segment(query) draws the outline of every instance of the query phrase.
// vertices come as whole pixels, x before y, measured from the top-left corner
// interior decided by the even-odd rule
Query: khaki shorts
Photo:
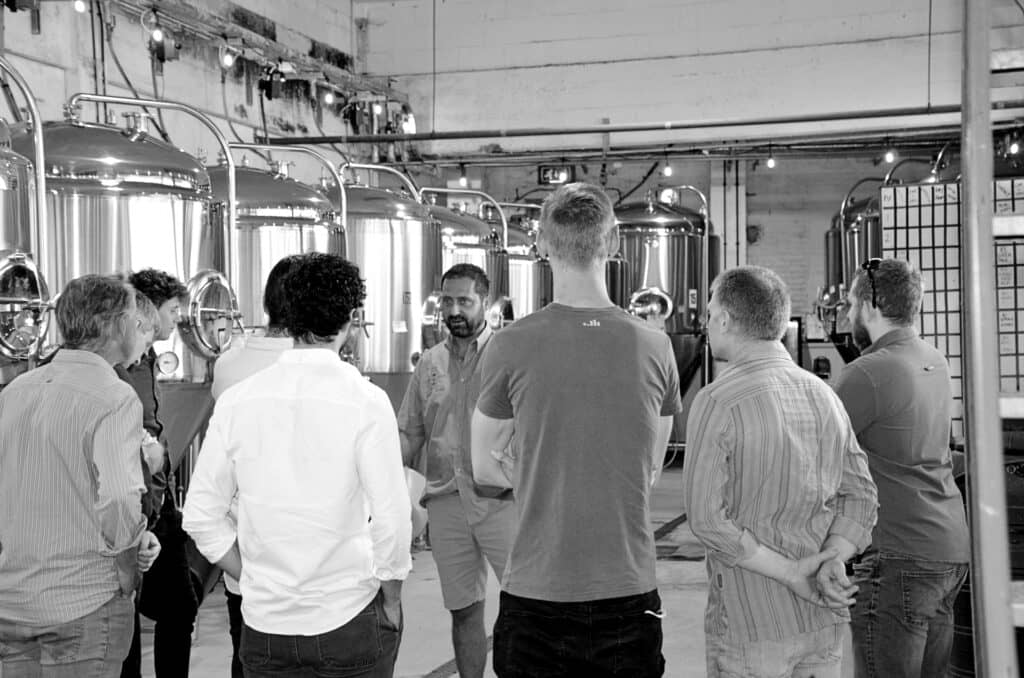
[[[485,598],[488,562],[500,582],[515,533],[516,517],[514,502],[488,499],[478,499],[489,506],[487,517],[477,524],[469,525],[459,494],[454,493],[431,498],[427,503],[431,549],[437,566],[445,608],[449,610],[461,610]]]

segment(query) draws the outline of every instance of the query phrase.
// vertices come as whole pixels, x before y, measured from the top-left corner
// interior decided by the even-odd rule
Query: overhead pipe
[[[637,123],[594,125],[575,127],[551,128],[488,129],[440,132],[340,135],[276,137],[257,137],[262,141],[275,146],[340,143],[372,143],[453,140],[542,136],[556,136],[667,131],[682,131],[702,129],[772,125],[813,124],[930,115],[960,114],[962,109],[960,105],[948,105],[874,110],[855,113],[839,113],[745,119],[730,118],[718,120],[692,121],[667,121],[656,123]],[[993,106],[997,108],[1024,108],[1024,101],[1009,102],[996,102]]]
[[[502,235],[502,248],[507,251],[508,245],[508,223],[505,215],[498,202],[488,194],[484,192],[471,189],[461,189],[430,187],[423,187],[420,192],[422,196],[427,193],[434,193],[450,195],[473,195],[481,198],[485,201],[494,206],[501,220],[503,232]]]
[[[346,230],[347,224],[347,198],[341,176],[330,161],[324,156],[315,150],[300,146],[286,148],[282,149],[262,144],[239,142],[230,142],[229,147],[233,150],[247,150],[258,151],[291,152],[303,154],[314,158],[327,167],[328,171],[339,185],[341,205],[341,227]],[[233,173],[234,169],[228,170]]]
[[[404,173],[396,169],[389,166],[377,164],[367,164],[346,162],[341,165],[341,172],[343,173],[348,169],[360,169],[390,174],[399,177],[415,201],[419,202],[421,199],[420,191],[410,177]]]
[[[35,179],[35,213],[34,225],[31,232],[32,257],[37,257],[47,249],[48,226],[48,217],[46,209],[46,175],[43,133],[43,121],[35,97],[24,78],[13,67],[5,57],[0,56],[0,71],[9,75],[24,97],[29,111],[33,144],[33,159]],[[14,115],[20,115],[16,109]]]
[[[231,152],[231,146],[226,137],[211,119],[194,107],[179,102],[87,93],[76,93],[69,98],[67,105],[69,110],[76,112],[80,109],[80,104],[84,101],[140,107],[144,108],[149,107],[176,110],[190,115],[200,121],[214,136],[222,150],[228,170],[228,197],[225,241],[227,245],[225,253],[225,266],[228,279],[233,290],[239,289],[238,266],[234,260],[235,254],[238,250],[236,185],[235,176],[235,165]]]

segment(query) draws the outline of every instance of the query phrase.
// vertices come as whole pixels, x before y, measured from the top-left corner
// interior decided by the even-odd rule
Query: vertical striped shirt
[[[707,633],[740,641],[777,640],[811,632],[848,619],[846,611],[838,613],[806,602],[777,581],[737,566],[759,543],[795,560],[818,553],[828,535],[840,535],[862,550],[868,546],[877,511],[876,488],[870,476],[865,453],[860,448],[840,399],[821,379],[794,364],[782,344],[772,344],[729,364],[714,383],[702,389],[693,402],[688,421],[688,447],[684,470],[684,494],[689,525],[708,550],[709,598],[705,625]]]
[[[133,388],[119,379],[111,365],[93,352],[63,349],[51,363],[20,376],[0,393],[0,620],[33,625],[63,624],[95,611],[122,590],[130,589],[137,574],[137,547],[145,525],[140,501],[144,489],[140,452],[143,435],[141,404]]]

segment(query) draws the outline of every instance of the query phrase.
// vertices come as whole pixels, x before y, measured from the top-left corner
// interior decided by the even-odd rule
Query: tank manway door
[[[0,355],[12,361],[21,361],[33,359],[37,356],[41,342],[46,335],[49,319],[49,297],[46,283],[30,256],[20,251],[15,251],[0,259]]]
[[[188,294],[188,308],[187,315],[178,326],[183,340],[193,351],[209,360],[214,359],[227,350],[231,343],[235,326],[241,319],[236,296],[226,277],[221,273],[210,270],[204,270],[196,274],[187,284]]]

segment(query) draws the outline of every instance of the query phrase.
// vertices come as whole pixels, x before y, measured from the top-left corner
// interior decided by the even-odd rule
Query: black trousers
[[[657,590],[638,595],[583,602],[553,602],[519,597],[504,592],[500,594],[499,615],[494,627],[493,662],[496,675],[500,678],[635,678],[660,678],[664,672],[662,649],[661,603]]]

